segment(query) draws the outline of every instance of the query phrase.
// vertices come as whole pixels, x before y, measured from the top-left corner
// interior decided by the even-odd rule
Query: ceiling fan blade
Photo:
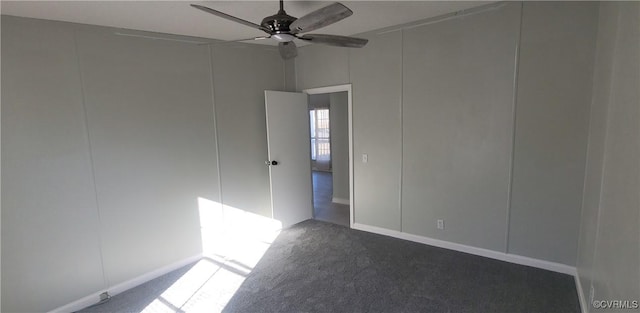
[[[241,39],[235,40],[222,41],[208,42],[201,43],[198,45],[212,45],[216,46],[220,45],[236,43],[236,42],[255,41],[259,40],[268,39],[272,37],[270,36],[262,36],[258,37],[254,37]]]
[[[241,39],[235,40],[228,40],[223,42],[230,42],[228,43],[236,42],[253,41],[262,40],[271,38],[271,36],[260,36],[258,37],[254,37]]]
[[[354,12],[342,4],[337,2],[312,12],[296,20],[289,26],[292,34],[303,33],[315,30],[332,24],[352,15]]]
[[[232,21],[242,24],[246,26],[261,30],[270,33],[270,30],[260,25],[241,19],[227,14],[207,7],[195,4],[191,4],[192,7],[217,16]]]
[[[356,48],[360,48],[364,46],[368,43],[368,39],[344,36],[333,35],[319,34],[309,34],[297,37],[302,40],[308,41],[312,43],[316,43],[330,45],[334,46]]]
[[[297,48],[294,42],[290,41],[292,42],[280,42],[279,45],[279,51],[282,58],[286,60],[289,59],[295,58],[297,56],[298,52],[297,53]]]

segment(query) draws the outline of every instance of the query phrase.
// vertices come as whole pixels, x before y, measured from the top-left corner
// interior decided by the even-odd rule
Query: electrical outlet
[[[99,295],[100,300],[99,303],[101,304],[106,302],[110,300],[111,297],[109,293],[105,291]]]
[[[440,219],[438,219],[437,222],[437,228],[443,230],[444,228],[444,220]]]
[[[110,296],[108,293],[109,292],[104,292],[99,295],[101,301],[103,301],[111,297]]]
[[[368,161],[368,154],[362,154],[362,163],[367,163]]]

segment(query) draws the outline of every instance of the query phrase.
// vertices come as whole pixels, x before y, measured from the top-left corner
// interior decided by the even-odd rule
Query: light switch
[[[363,163],[367,163],[368,161],[368,154],[362,154],[362,161]]]

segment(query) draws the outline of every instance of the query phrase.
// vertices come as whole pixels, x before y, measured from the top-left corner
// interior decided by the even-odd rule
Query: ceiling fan
[[[365,46],[368,41],[367,39],[343,36],[322,34],[303,34],[311,31],[330,25],[352,15],[354,12],[342,4],[337,2],[312,12],[299,18],[288,15],[283,8],[283,0],[279,0],[280,10],[274,15],[268,16],[263,19],[260,25],[224,13],[207,7],[195,4],[191,4],[191,6],[203,11],[262,31],[268,34],[267,36],[257,37],[238,41],[267,39],[271,38],[279,42],[279,52],[283,59],[290,59],[297,56],[297,48],[293,40],[297,39],[309,42],[342,47],[359,48]]]

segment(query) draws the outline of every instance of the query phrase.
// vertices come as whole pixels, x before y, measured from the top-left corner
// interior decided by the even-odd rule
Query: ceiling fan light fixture
[[[289,42],[293,41],[296,37],[293,35],[285,33],[281,33],[277,34],[274,34],[270,37],[272,38],[279,42]]]

